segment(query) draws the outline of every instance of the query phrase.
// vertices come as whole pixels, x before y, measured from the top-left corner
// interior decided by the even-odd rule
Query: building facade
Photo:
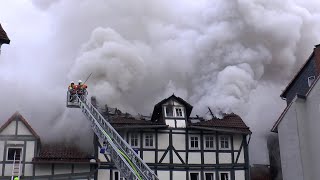
[[[19,113],[15,113],[5,124],[1,126],[0,131],[0,180],[6,180],[11,179],[12,175],[19,176],[19,170],[20,172],[21,179],[31,179],[29,180],[38,179],[93,179],[94,175],[98,168],[97,161],[92,158],[86,153],[82,152],[74,146],[65,146],[60,144],[56,145],[42,145],[39,137],[24,118]]]
[[[173,95],[155,105],[152,116],[148,117],[139,115],[135,117],[111,108],[101,110],[103,115],[108,117],[113,126],[128,143],[158,176],[160,180],[174,180],[178,179],[195,180],[250,180],[249,167],[248,143],[251,132],[239,116],[235,114],[225,114],[222,119],[214,118],[208,120],[198,117],[190,117],[193,107],[181,98]],[[10,179],[21,159],[20,173],[22,179],[84,179],[107,180],[124,180],[107,153],[100,153],[103,142],[99,141],[95,135],[92,143],[94,151],[92,155],[83,152],[74,146],[66,146],[62,144],[42,144],[40,138],[20,113],[16,113],[0,127],[0,179]]]
[[[320,132],[317,127],[320,127],[319,115],[320,117],[320,83],[318,82],[320,71],[320,47],[318,44],[309,58],[289,84],[280,96],[287,101],[287,106],[274,125],[271,131],[278,134],[280,150],[282,174],[283,176],[283,180],[302,180],[317,179],[320,175],[318,168],[320,165],[320,157],[316,155],[320,150],[320,141],[319,143]]]
[[[195,118],[190,117],[192,106],[179,97],[173,95],[155,105],[152,115],[149,119],[146,117],[134,117],[105,107],[104,115],[109,116],[111,123],[119,133],[123,137],[158,176],[162,180],[175,180],[179,179],[194,180],[249,180],[249,168],[248,139],[251,132],[239,116],[232,114],[228,114],[224,115],[223,119],[214,118],[210,120],[205,120],[199,117]],[[103,179],[107,177],[111,180],[121,180],[121,174],[114,166],[111,159],[108,155],[98,153],[99,149],[96,149],[98,157],[101,163],[96,179]],[[101,146],[102,142],[96,140],[96,147]]]

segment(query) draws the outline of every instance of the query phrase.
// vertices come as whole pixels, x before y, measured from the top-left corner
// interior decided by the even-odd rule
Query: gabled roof
[[[197,122],[198,123],[188,123],[189,127],[199,127],[214,128],[215,130],[219,130],[219,129],[227,131],[242,132],[246,134],[251,134],[251,132],[249,128],[244,122],[241,117],[233,113],[229,114],[225,114],[223,118],[221,119],[219,119],[215,117],[210,120]]]
[[[47,144],[42,146],[39,155],[33,158],[33,162],[36,163],[89,163],[92,158],[90,154],[83,151],[78,147],[75,145],[71,145],[69,144],[67,145],[63,143],[57,143],[55,144]]]
[[[280,97],[285,98],[285,95],[287,92],[291,87],[299,76],[300,76],[303,71],[303,70],[306,66],[311,60],[314,55],[315,55],[314,50],[307,60],[300,68],[294,76],[286,87],[281,94]],[[319,45],[314,46],[317,48],[319,48]]]
[[[0,23],[0,43],[2,43],[9,44],[10,42],[9,38],[8,38],[7,34],[2,27]]]
[[[37,134],[29,124],[25,118],[18,112],[15,112],[0,128],[0,134],[9,124],[17,119],[21,121],[27,128],[32,134],[32,135],[38,139],[40,139],[40,138]]]
[[[160,116],[162,112],[162,105],[168,101],[170,100],[174,100],[184,105],[186,109],[186,112],[187,118],[189,117],[193,108],[191,105],[181,98],[176,96],[173,93],[173,95],[161,101],[154,106],[153,114],[152,115],[151,120],[153,121],[157,120]]]

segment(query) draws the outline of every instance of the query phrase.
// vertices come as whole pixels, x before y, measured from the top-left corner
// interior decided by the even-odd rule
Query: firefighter
[[[83,84],[81,80],[78,81],[77,89],[77,93],[81,98],[84,94],[85,96],[87,92],[86,93],[87,85],[85,84]]]
[[[69,98],[70,102],[73,100],[73,95],[77,94],[76,93],[76,86],[72,80],[68,88],[68,90],[70,94]]]

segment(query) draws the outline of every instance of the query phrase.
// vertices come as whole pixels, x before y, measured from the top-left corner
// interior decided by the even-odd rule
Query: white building
[[[281,161],[283,180],[305,180],[318,179],[320,176],[319,166],[320,168],[320,156],[318,156],[318,152],[320,152],[320,133],[319,129],[320,125],[320,84],[318,80],[320,71],[320,55],[319,46],[318,44],[309,58],[286,88],[280,96],[287,101],[287,106],[273,127],[271,131],[278,133]]]

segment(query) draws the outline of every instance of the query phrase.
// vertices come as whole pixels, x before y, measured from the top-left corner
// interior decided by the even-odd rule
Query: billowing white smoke
[[[68,80],[84,79],[92,72],[92,76],[88,82],[90,94],[97,96],[99,101],[135,113],[150,113],[155,103],[173,93],[190,102],[194,107],[194,114],[204,115],[209,105],[216,113],[220,111],[228,112],[233,111],[240,114],[255,133],[251,142],[253,162],[262,163],[266,161],[266,146],[257,151],[253,148],[266,144],[264,136],[284,106],[278,96],[283,85],[308,56],[314,45],[318,43],[320,28],[319,18],[320,2],[316,1],[288,0],[283,1],[265,0],[201,0],[197,1],[191,0],[141,0],[124,2],[115,0],[72,0],[68,1],[50,0],[33,0],[34,5],[42,10],[36,10],[24,4],[20,6],[37,11],[33,17],[45,26],[42,33],[38,30],[38,36],[46,41],[35,47],[46,47],[46,52],[40,52],[36,48],[30,50],[29,61],[36,65],[38,61],[32,60],[31,55],[38,54],[44,59],[40,64],[47,68],[38,71],[47,73],[46,78],[52,78],[55,84],[59,84],[55,91],[58,98],[50,101],[51,108],[60,107],[64,97],[64,89]],[[67,130],[68,125],[81,128],[78,122],[74,120],[62,110],[50,116],[50,121],[60,134]],[[33,24],[34,31],[40,26]],[[17,17],[21,19],[26,12]],[[26,27],[33,27],[24,23]],[[7,20],[8,27],[11,22]]]
[[[164,97],[175,92],[179,89],[183,91],[180,95],[193,103],[197,112],[209,106],[216,110],[228,112],[234,111],[242,104],[247,103],[251,90],[256,87],[259,81],[270,78],[280,81],[292,72],[298,56],[305,58],[317,41],[315,34],[317,27],[309,24],[317,24],[312,13],[296,2],[288,1],[279,3],[275,1],[200,1],[196,3],[192,1],[177,1],[173,3],[168,1],[154,2],[140,1],[129,7],[111,1],[100,4],[106,10],[117,9],[105,14],[101,12],[101,18],[106,17],[105,22],[100,24],[106,28],[99,27],[94,29],[88,42],[84,44],[80,53],[70,74],[72,78],[81,78],[93,71],[93,78],[89,83],[92,87],[91,91],[106,102],[122,107],[128,110],[144,111],[152,109],[138,102],[139,100],[151,104]],[[300,51],[300,47],[305,45],[309,47],[309,51]],[[149,93],[145,98],[139,99],[143,93]],[[111,14],[112,19],[105,16]]]

